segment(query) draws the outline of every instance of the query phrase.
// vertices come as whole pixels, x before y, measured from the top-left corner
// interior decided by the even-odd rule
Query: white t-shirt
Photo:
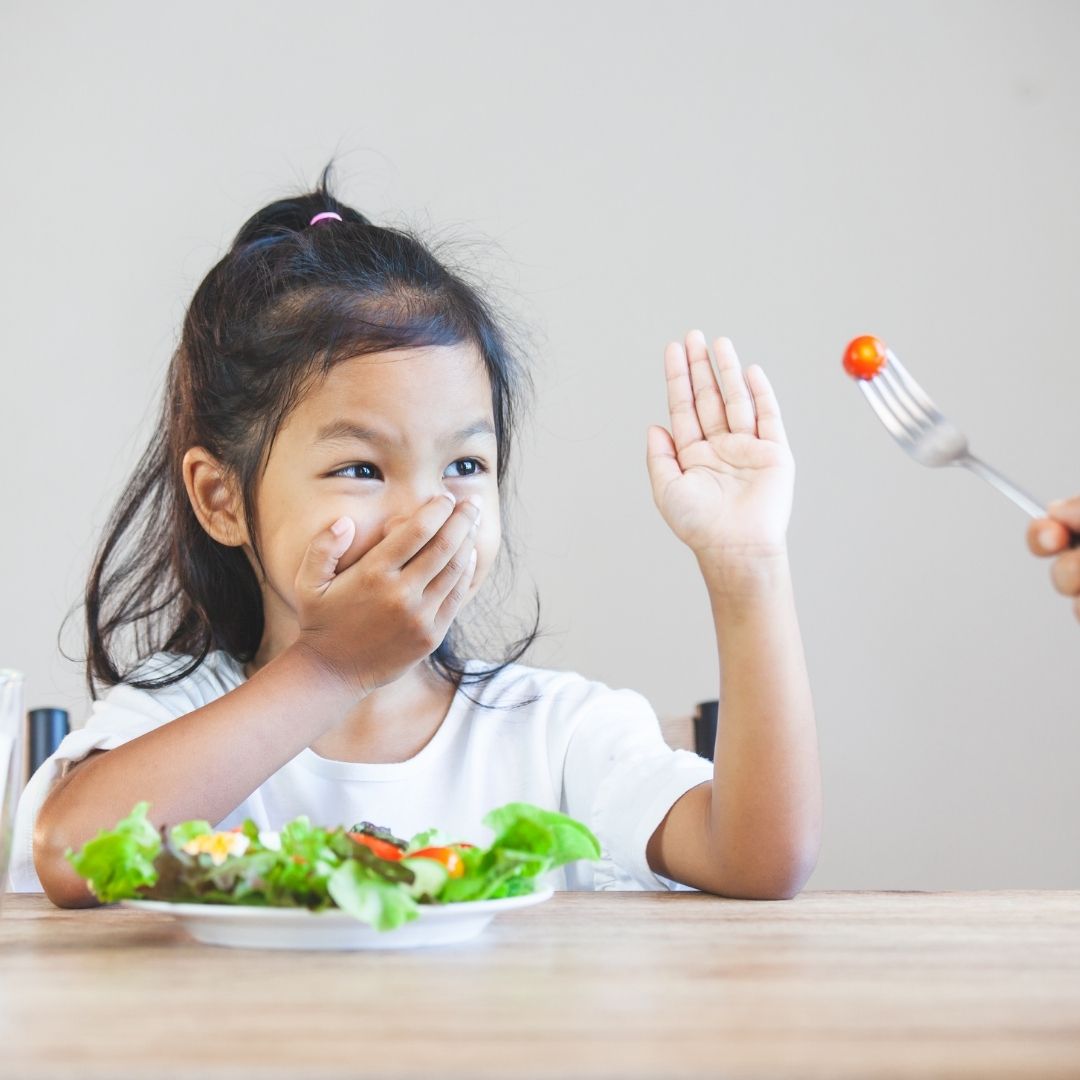
[[[493,837],[481,819],[490,810],[511,801],[524,801],[565,813],[587,824],[600,840],[603,860],[574,862],[551,871],[544,880],[558,890],[687,889],[681,884],[651,872],[646,859],[647,842],[674,802],[690,788],[712,780],[712,762],[688,750],[673,750],[663,741],[656,713],[645,697],[631,689],[614,689],[575,673],[513,663],[484,684],[463,682],[435,736],[412,758],[398,763],[357,763],[326,759],[308,747],[283,765],[215,827],[229,828],[251,817],[261,829],[277,830],[288,820],[305,813],[313,823],[330,827],[370,821],[404,838],[436,826],[452,839],[486,846]],[[216,651],[188,677],[154,692],[119,683],[97,700],[85,726],[68,734],[30,779],[17,805],[8,887],[15,891],[43,891],[32,860],[32,838],[36,814],[66,763],[82,760],[92,749],[113,749],[222,696],[246,680],[241,664],[223,651]],[[462,691],[487,705],[512,705],[538,696],[538,701],[515,709],[479,709]],[[160,653],[148,663],[167,666],[182,658]],[[472,673],[495,665],[472,659],[465,667]]]

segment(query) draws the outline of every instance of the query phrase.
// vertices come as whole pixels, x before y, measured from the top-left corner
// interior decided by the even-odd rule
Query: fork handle
[[[1033,498],[1008,480],[993,468],[971,454],[967,454],[957,459],[956,463],[968,469],[992,485],[1033,518],[1049,517],[1048,511]],[[1080,547],[1080,534],[1070,530],[1069,548]]]

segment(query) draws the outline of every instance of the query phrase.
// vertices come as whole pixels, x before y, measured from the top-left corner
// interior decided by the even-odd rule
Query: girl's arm
[[[48,898],[61,907],[93,906],[97,901],[63,855],[68,846],[77,850],[101,829],[111,829],[142,798],[150,801],[149,819],[158,826],[190,819],[222,820],[270,776],[337,723],[363,695],[326,676],[325,665],[303,646],[294,644],[240,686],[212,702],[116,748],[82,761],[52,789],[37,815],[34,834],[34,865]]]
[[[694,330],[683,345],[670,343],[665,358],[673,437],[661,428],[650,428],[648,464],[655,502],[670,526],[695,553],[708,589],[716,634],[721,677],[713,782],[692,789],[676,802],[650,840],[646,855],[654,871],[696,888],[726,896],[767,899],[789,898],[799,892],[815,865],[820,844],[822,810],[820,770],[811,693],[795,608],[785,540],[793,492],[794,464],[774,394],[760,366],[743,373],[731,343],[723,337],[715,342],[719,381],[714,374],[703,334]]]
[[[371,690],[394,681],[438,647],[459,610],[472,581],[475,522],[466,502],[455,510],[453,498],[436,497],[421,506],[354,564],[338,573],[337,565],[353,540],[356,525],[348,517],[337,520],[310,543],[295,581],[299,638],[238,687],[210,703],[82,764],[51,791],[37,816],[34,835],[34,864],[45,892],[58,906],[89,906],[95,901],[63,855],[68,846],[77,849],[103,829],[110,829],[141,800],[150,801],[149,818],[156,827],[189,819],[222,820],[288,761],[343,720]]]

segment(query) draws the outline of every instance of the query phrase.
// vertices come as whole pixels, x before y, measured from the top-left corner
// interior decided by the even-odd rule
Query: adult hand
[[[1080,534],[1080,495],[1069,499],[1057,500],[1049,504],[1047,517],[1032,520],[1027,529],[1027,542],[1032,553],[1041,556],[1058,556],[1051,565],[1051,578],[1056,591],[1073,599],[1074,613],[1080,619],[1080,547],[1069,548],[1075,534]]]

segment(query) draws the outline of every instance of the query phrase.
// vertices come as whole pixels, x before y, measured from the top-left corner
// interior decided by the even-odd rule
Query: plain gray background
[[[825,785],[825,842],[809,888],[1080,887],[1078,621],[1049,584],[1049,563],[1026,553],[1024,514],[968,473],[917,467],[891,441],[839,364],[845,343],[860,332],[884,337],[986,459],[1042,500],[1080,492],[1080,376],[1073,319],[1080,276],[1080,7],[1069,3],[621,3],[595,4],[5,4],[0,42],[4,213],[0,663],[26,671],[29,705],[61,704],[81,726],[88,708],[80,667],[60,657],[56,633],[79,594],[104,520],[146,438],[187,300],[245,219],[265,202],[311,183],[335,153],[340,196],[382,224],[407,224],[456,248],[534,338],[538,405],[521,438],[512,526],[521,552],[520,618],[539,589],[545,635],[524,660],[640,690],[663,717],[684,714],[719,690],[709,602],[694,559],[654,509],[644,461],[648,424],[669,426],[662,349],[694,327],[732,337],[745,363],[763,364],[779,395],[799,469],[789,546],[816,707]],[[81,648],[79,611],[62,639],[69,653]]]

